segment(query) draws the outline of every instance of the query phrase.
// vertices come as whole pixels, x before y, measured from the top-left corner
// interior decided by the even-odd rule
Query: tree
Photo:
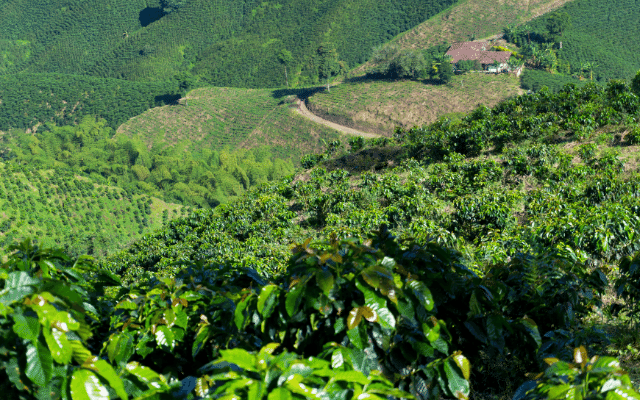
[[[293,60],[293,57],[291,52],[285,49],[282,49],[278,55],[278,59],[280,63],[284,66],[285,78],[287,88],[289,87],[287,69],[288,66],[290,66]]]
[[[564,33],[568,29],[572,26],[571,23],[571,19],[570,15],[566,12],[557,12],[550,15],[547,19],[546,27],[552,40],[554,41]]]
[[[453,68],[450,62],[446,61],[441,63],[438,69],[438,77],[442,83],[449,83],[452,78],[454,74]]]
[[[330,91],[330,79],[341,71],[341,65],[339,61],[339,57],[335,46],[331,43],[325,42],[318,48],[317,52],[319,60],[319,67],[318,71],[320,80],[326,80],[327,87],[327,91]]]

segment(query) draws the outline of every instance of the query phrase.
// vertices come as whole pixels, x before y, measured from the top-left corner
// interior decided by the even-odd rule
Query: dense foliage
[[[522,47],[522,53],[529,57],[529,67],[545,69],[550,72],[558,72],[566,77],[560,78],[547,76],[543,74],[526,74],[523,87],[535,90],[545,85],[549,87],[557,86],[560,79],[565,80],[569,77],[605,83],[611,79],[630,79],[636,74],[640,60],[640,42],[634,39],[640,33],[636,17],[640,11],[640,6],[635,0],[617,0],[604,3],[593,0],[578,0],[569,2],[557,11],[541,16],[527,25],[505,29],[505,37],[510,41]]]
[[[86,258],[75,263],[59,252],[39,249],[26,242],[16,246],[1,275],[0,330],[5,343],[16,343],[0,353],[7,393],[27,398],[40,392],[67,393],[67,398],[80,399],[85,389],[106,398],[165,393],[185,398],[274,398],[304,398],[316,395],[321,398],[452,397],[514,393],[524,398],[597,391],[599,397],[638,396],[614,358],[586,356],[602,350],[608,339],[601,331],[583,325],[585,315],[603,308],[604,291],[612,284],[633,310],[638,296],[633,280],[638,273],[640,179],[621,152],[639,142],[640,100],[625,82],[613,81],[606,86],[567,87],[555,94],[547,90],[505,101],[492,110],[482,107],[456,123],[444,119],[423,129],[397,130],[394,139],[351,140],[348,155],[338,140],[328,145],[333,158],[304,173],[259,185],[229,204],[194,212],[137,242],[127,250],[84,267]],[[612,281],[611,265],[618,265],[619,276]]]
[[[14,74],[0,76],[0,130],[7,130],[11,128],[28,129],[47,122],[53,122],[59,125],[69,125],[79,123],[83,116],[91,115],[106,119],[111,127],[115,128],[132,117],[140,114],[150,108],[172,103],[178,99],[178,85],[175,81],[152,83],[59,74]]]
[[[0,255],[4,255],[4,249],[15,241],[27,237],[39,237],[41,244],[46,246],[63,245],[70,254],[87,254],[100,257],[121,249],[129,243],[162,226],[171,220],[188,213],[187,208],[176,204],[168,204],[144,194],[133,193],[111,185],[98,184],[93,180],[74,174],[70,169],[45,169],[10,162],[0,163],[0,249]]]
[[[454,0],[402,1],[345,0],[330,2],[319,0],[287,0],[276,3],[253,0],[226,0],[213,3],[205,0],[175,1],[110,0],[106,1],[39,1],[9,0],[0,5],[0,39],[4,44],[0,72],[56,72],[138,80],[164,81],[195,66],[196,74],[218,86],[264,87],[285,86],[285,73],[278,56],[284,49],[292,54],[290,79],[292,83],[314,82],[319,79],[317,49],[324,40],[333,43],[342,59],[351,66],[363,62],[369,57],[371,48],[418,24],[452,4]]]
[[[115,137],[112,129],[106,125],[106,121],[87,116],[78,125],[60,127],[50,124],[33,135],[16,132],[3,136],[3,157],[14,163],[25,163],[42,168],[66,169],[89,176],[99,183],[111,183],[135,193],[142,193],[201,207],[213,207],[238,195],[248,188],[270,180],[281,178],[293,172],[292,162],[273,158],[267,148],[251,150],[219,151],[204,149],[197,153],[184,151],[184,145],[172,146],[158,144],[150,150],[139,136],[130,137],[124,136]]]

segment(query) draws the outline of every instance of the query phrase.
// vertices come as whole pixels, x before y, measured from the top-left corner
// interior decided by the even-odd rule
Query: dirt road
[[[310,112],[303,101],[299,99],[296,100],[298,106],[296,110],[298,113],[310,120],[319,124],[322,124],[336,130],[349,135],[360,136],[367,138],[376,138],[383,136],[378,134],[372,133],[364,132],[351,128],[341,125],[335,123],[321,118],[317,116]]]

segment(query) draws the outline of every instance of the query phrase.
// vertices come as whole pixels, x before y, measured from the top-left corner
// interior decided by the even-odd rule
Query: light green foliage
[[[106,125],[106,121],[86,116],[79,125],[59,127],[51,124],[34,136],[17,133],[11,135],[7,148],[12,160],[8,163],[24,162],[44,168],[68,169],[97,179],[99,183],[111,182],[133,193],[144,193],[189,205],[212,207],[236,197],[249,188],[272,180],[281,178],[293,172],[292,162],[274,159],[267,148],[253,151],[230,151],[225,149],[220,152],[205,149],[196,154],[184,152],[181,147],[157,146],[149,150],[139,137],[129,138],[125,136],[113,137],[113,130]]]
[[[170,210],[172,219],[182,214],[182,206],[175,204],[168,204],[144,194],[127,191],[121,188],[106,184],[101,176],[96,180],[78,176],[59,165],[53,168],[43,167],[27,167],[8,162],[0,164],[0,207],[3,211],[0,215],[0,254],[5,254],[5,247],[14,241],[30,236],[37,236],[40,244],[47,246],[64,243],[68,251],[74,254],[90,254],[96,256],[102,256],[121,249],[126,243],[162,226],[163,220],[159,217],[163,210]]]

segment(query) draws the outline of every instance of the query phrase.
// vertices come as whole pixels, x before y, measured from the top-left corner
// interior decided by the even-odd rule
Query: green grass
[[[342,84],[332,88],[330,92],[323,92],[315,94],[309,98],[309,109],[327,119],[364,130],[368,130],[390,136],[396,126],[409,127],[426,125],[445,115],[454,115],[471,111],[481,103],[490,107],[507,98],[521,93],[519,79],[505,74],[500,75],[471,73],[465,75],[455,76],[448,85],[434,85],[412,80],[389,81],[375,80]]]
[[[129,193],[115,186],[98,185],[90,179],[76,175],[64,170],[43,170],[26,168],[0,162],[0,248],[4,248],[15,241],[28,237],[37,238],[40,244],[46,246],[57,246],[62,242],[75,254],[85,253],[102,256],[120,249],[144,235],[160,228],[170,220],[184,215],[187,209],[180,205],[172,204],[144,195]]]
[[[164,143],[171,145],[184,144],[189,151],[197,151],[203,147],[213,150],[219,150],[225,148],[255,148],[265,145],[269,145],[274,156],[285,159],[293,159],[296,163],[303,154],[325,150],[326,142],[339,138],[340,134],[336,131],[309,121],[295,112],[294,95],[278,97],[273,93],[279,93],[268,89],[246,89],[209,87],[193,90],[177,105],[154,108],[130,120],[118,128],[117,135],[132,135],[137,134],[147,139],[149,146]]]

